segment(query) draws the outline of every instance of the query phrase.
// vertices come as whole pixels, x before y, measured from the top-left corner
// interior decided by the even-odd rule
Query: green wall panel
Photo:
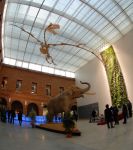
[[[125,84],[122,72],[118,61],[113,48],[112,46],[105,50],[106,51],[101,52],[101,56],[103,60],[106,72],[107,75],[110,88],[111,98],[113,106],[114,105],[120,106],[127,101],[128,97],[127,98],[127,93]]]

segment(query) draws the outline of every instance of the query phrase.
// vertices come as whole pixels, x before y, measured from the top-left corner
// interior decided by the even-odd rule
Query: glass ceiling
[[[133,0],[7,0],[4,12],[3,27],[3,33],[2,37],[4,53],[4,62],[8,64],[14,65],[20,67],[27,68],[40,71],[52,73],[63,75],[74,76],[74,72],[84,65],[90,60],[95,57],[90,51],[94,53],[99,56],[99,52],[104,47],[108,45],[109,46],[118,40],[133,28]],[[58,30],[58,34],[54,35],[47,33],[46,36],[49,43],[61,43],[78,44],[80,43],[85,44],[85,49],[69,46],[58,46],[50,48],[49,51],[51,57],[52,55],[54,62],[58,65],[50,64],[46,61],[44,55],[40,51],[40,46],[36,40],[20,29],[12,25],[13,24],[23,28],[32,34],[41,41],[43,41],[44,29],[51,23],[55,23],[60,25],[60,29]]]

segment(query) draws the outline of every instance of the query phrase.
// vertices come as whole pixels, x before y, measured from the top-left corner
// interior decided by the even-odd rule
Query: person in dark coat
[[[129,117],[132,117],[132,103],[128,100],[127,106],[128,108],[128,113]]]
[[[22,113],[23,112],[19,111],[18,116],[19,125],[21,126],[22,124]]]
[[[15,110],[11,110],[11,114],[10,123],[13,123],[14,125],[14,118],[16,117]]]
[[[115,125],[118,125],[119,123],[118,113],[119,111],[116,105],[115,107],[114,105],[113,109],[113,113],[114,117]]]
[[[124,124],[128,123],[127,122],[128,110],[126,104],[123,104],[122,111],[124,120],[123,123]]]
[[[7,113],[8,115],[8,123],[10,123],[11,112],[12,111],[8,109]]]
[[[71,109],[73,112],[73,118],[77,123],[78,117],[78,112],[77,105],[73,105]]]
[[[78,117],[78,112],[75,110],[73,113],[74,118],[77,123]]]
[[[1,120],[2,122],[6,122],[6,110],[4,106],[1,112]]]
[[[104,110],[105,120],[107,124],[107,127],[109,128],[111,128],[109,127],[114,128],[113,123],[113,115],[111,109],[110,109],[108,104],[106,104],[106,109]]]
[[[96,112],[97,111],[93,110],[91,115],[92,117],[92,122],[95,122],[96,118]]]

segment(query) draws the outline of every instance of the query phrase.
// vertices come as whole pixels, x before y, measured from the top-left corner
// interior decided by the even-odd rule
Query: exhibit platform
[[[59,133],[66,134],[65,128],[64,128],[62,123],[48,123],[44,124],[36,125],[36,128],[38,128],[53,132]],[[72,132],[72,135],[77,136],[81,136],[81,132],[76,128],[74,128]]]

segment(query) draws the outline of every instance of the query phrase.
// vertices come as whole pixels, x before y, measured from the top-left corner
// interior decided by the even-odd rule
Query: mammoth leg
[[[53,116],[55,116],[51,113],[48,113],[47,116],[47,120],[48,122],[52,122],[53,120]]]

